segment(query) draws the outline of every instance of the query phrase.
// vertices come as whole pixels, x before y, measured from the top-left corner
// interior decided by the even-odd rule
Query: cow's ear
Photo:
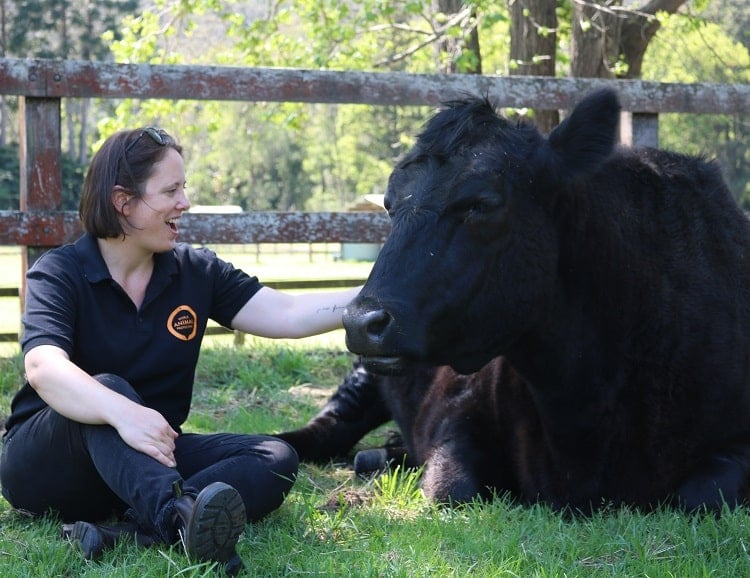
[[[617,130],[619,121],[620,105],[616,93],[610,89],[601,89],[591,93],[578,103],[569,116],[549,134],[548,144],[552,152],[558,171],[561,169],[573,177],[594,171],[613,151],[617,138]]]

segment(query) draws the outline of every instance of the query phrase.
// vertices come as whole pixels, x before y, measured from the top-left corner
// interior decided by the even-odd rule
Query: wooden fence
[[[61,100],[67,98],[113,98],[273,102],[341,103],[380,105],[437,105],[442,101],[469,93],[488,96],[501,107],[569,110],[586,91],[607,85],[618,91],[624,110],[621,126],[621,140],[627,144],[654,146],[658,145],[658,115],[664,112],[730,114],[750,112],[750,85],[660,83],[628,80],[501,76],[351,72],[287,69],[117,64],[89,62],[16,59],[0,59],[0,94],[19,96],[19,119],[20,206],[18,211],[0,211],[0,245],[22,245],[24,271],[44,250],[74,240],[82,232],[75,212],[61,211]],[[256,212],[239,214],[185,214],[181,221],[181,239],[190,243],[211,244],[298,242],[383,242],[389,231],[387,216],[380,212]]]

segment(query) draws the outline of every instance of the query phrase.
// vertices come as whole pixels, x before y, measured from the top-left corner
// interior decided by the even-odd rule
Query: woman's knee
[[[296,450],[289,444],[285,441],[274,437],[269,437],[265,444],[269,451],[273,456],[274,465],[274,470],[277,474],[285,476],[293,480],[298,472],[299,460]]]
[[[123,378],[117,375],[108,373],[103,373],[92,376],[97,381],[109,389],[114,391],[142,405],[142,398],[134,389],[130,383]]]

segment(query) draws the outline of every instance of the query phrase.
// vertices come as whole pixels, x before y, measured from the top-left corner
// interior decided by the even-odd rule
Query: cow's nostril
[[[389,313],[382,309],[371,311],[362,318],[362,323],[369,338],[375,339],[381,337],[391,321],[391,317]]]

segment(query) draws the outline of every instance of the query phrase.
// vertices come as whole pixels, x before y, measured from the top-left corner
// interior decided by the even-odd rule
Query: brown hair
[[[126,235],[111,199],[114,187],[118,185],[140,199],[143,193],[142,187],[152,174],[154,165],[162,160],[168,148],[172,148],[182,155],[182,147],[169,135],[165,131],[151,127],[117,132],[109,137],[93,157],[84,180],[79,207],[79,214],[84,230],[98,238],[114,238]]]

